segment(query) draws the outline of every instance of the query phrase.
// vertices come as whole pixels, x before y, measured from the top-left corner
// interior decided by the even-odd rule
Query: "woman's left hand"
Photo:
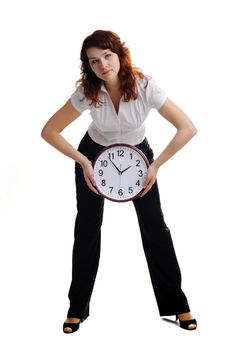
[[[147,178],[145,179],[144,186],[143,185],[144,190],[140,196],[141,197],[143,197],[151,188],[155,182],[156,181],[157,173],[159,169],[159,168],[156,163],[156,161],[154,161],[149,167],[148,169]]]

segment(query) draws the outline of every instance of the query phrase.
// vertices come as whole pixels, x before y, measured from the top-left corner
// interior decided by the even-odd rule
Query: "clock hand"
[[[121,171],[121,175],[127,170],[132,167],[132,165],[130,166],[125,169]]]
[[[119,174],[120,176],[121,174],[121,170],[118,169],[118,168],[110,158],[110,160],[111,162],[117,170]]]

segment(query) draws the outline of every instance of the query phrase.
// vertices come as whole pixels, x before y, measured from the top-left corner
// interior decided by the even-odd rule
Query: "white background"
[[[232,325],[232,247],[230,238],[232,233],[232,201],[231,138],[233,58],[232,51],[232,13],[230,0],[128,1],[80,1],[68,0],[12,1],[1,1],[0,17],[1,47],[1,104],[0,149],[1,162],[0,183],[1,236],[0,241],[1,295],[0,340],[6,350],[21,346],[25,349],[67,349],[77,346],[81,349],[131,349],[135,348],[190,349],[218,347],[230,349]],[[193,313],[199,321],[198,331],[188,332],[160,319],[143,251],[135,213],[131,203],[119,204],[106,201],[102,237],[101,260],[91,303],[90,316],[73,336],[62,334],[62,326],[68,307],[67,295],[71,276],[71,259],[75,213],[74,163],[44,142],[40,136],[41,129],[54,112],[64,104],[74,90],[75,81],[79,78],[79,53],[83,39],[96,29],[110,29],[119,34],[131,51],[134,63],[156,79],[169,95],[192,119],[199,131],[193,140],[161,169],[158,175],[163,211],[172,235],[183,276],[183,288],[188,297]],[[175,130],[154,110],[148,117],[147,135],[156,155],[167,145]],[[64,135],[76,147],[90,122],[89,114],[85,114],[66,129]]]

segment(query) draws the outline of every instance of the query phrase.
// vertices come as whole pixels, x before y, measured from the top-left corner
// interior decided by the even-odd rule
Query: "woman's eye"
[[[111,57],[111,54],[109,53],[105,55],[105,58],[107,58]]]
[[[91,61],[91,64],[95,64],[97,61],[98,60],[95,60]]]

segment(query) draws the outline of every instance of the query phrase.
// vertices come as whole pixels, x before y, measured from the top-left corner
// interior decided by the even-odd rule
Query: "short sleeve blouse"
[[[127,143],[133,145],[139,144],[145,138],[145,122],[149,113],[152,108],[159,110],[165,102],[167,95],[165,92],[152,77],[146,76],[147,80],[138,80],[137,83],[138,95],[137,99],[126,102],[121,97],[118,113],[116,111],[109,95],[103,83],[99,92],[99,99],[104,102],[104,105],[97,107],[91,105],[91,101],[84,96],[83,86],[79,86],[71,96],[71,103],[77,111],[81,113],[86,110],[89,110],[92,118],[92,122],[88,128],[88,132],[91,138],[96,142],[104,146],[108,146],[114,143]]]

